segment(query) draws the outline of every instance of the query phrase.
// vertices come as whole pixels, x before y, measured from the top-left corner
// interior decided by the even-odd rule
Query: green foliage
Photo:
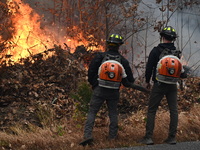
[[[4,140],[0,140],[0,146],[3,147],[9,147],[9,142]]]
[[[75,115],[80,115],[85,116],[89,109],[89,105],[88,105],[90,101],[92,93],[92,90],[90,86],[87,82],[80,82],[76,91],[71,92],[70,96],[76,101],[75,106],[76,106]]]
[[[147,121],[147,119],[146,117],[143,119],[146,123]]]
[[[53,123],[54,117],[54,113],[52,109],[48,106],[43,104],[44,105],[38,104],[36,112],[37,118],[38,118],[40,122],[43,127],[47,127],[51,125]]]
[[[59,136],[63,136],[65,132],[63,127],[62,126],[58,126],[57,128],[57,132]]]

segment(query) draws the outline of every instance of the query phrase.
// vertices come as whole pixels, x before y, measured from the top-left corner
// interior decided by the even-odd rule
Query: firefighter
[[[105,100],[108,108],[108,113],[110,121],[108,139],[112,140],[117,138],[118,130],[118,118],[117,105],[119,101],[119,89],[121,82],[124,86],[128,86],[130,85],[126,83],[133,83],[135,79],[134,79],[132,71],[129,64],[128,60],[123,57],[119,52],[119,48],[123,43],[123,39],[121,35],[117,34],[111,34],[109,38],[106,42],[107,42],[107,51],[105,52],[97,53],[94,58],[91,62],[89,66],[88,73],[88,81],[91,85],[93,90],[92,98],[91,98],[89,110],[84,130],[84,140],[79,144],[83,146],[93,144],[93,138],[92,133],[95,120],[97,113],[104,102]],[[123,78],[120,83],[120,84],[115,81],[110,80],[108,82],[104,80],[99,78],[99,74],[100,69],[99,69],[105,56],[109,54],[113,56],[120,56],[120,62],[124,70],[123,74]],[[113,66],[115,65],[110,65]]]
[[[160,42],[157,47],[154,47],[150,53],[149,56],[146,66],[145,75],[146,84],[146,88],[150,89],[151,87],[150,81],[152,78],[153,84],[154,82],[151,92],[148,104],[147,118],[146,127],[146,133],[142,140],[140,140],[140,143],[150,145],[154,144],[153,140],[152,139],[154,129],[156,112],[161,101],[164,96],[166,96],[167,101],[169,108],[170,114],[170,118],[169,131],[168,136],[164,142],[170,144],[176,144],[176,137],[178,121],[177,99],[177,79],[180,79],[172,75],[172,73],[170,77],[167,77],[163,75],[158,76],[158,70],[157,66],[164,67],[168,63],[159,64],[158,66],[158,62],[162,62],[159,57],[164,49],[168,49],[172,52],[176,50],[176,48],[174,44],[175,39],[176,40],[177,36],[176,32],[174,28],[170,26],[166,26],[160,33]],[[182,69],[181,68],[180,78],[185,78],[186,76]],[[169,69],[168,74],[173,72],[174,71],[170,70]],[[171,56],[172,58],[166,60],[170,61],[174,57]],[[179,62],[177,57],[177,60],[172,62]],[[180,63],[176,65],[180,67]],[[167,80],[165,79],[170,79],[171,81]],[[157,80],[158,78],[159,76],[159,81]],[[180,54],[179,57],[180,59]]]

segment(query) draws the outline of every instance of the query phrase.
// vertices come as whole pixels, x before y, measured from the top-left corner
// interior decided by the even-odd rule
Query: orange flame
[[[15,31],[15,32],[12,39],[11,40],[9,48],[7,54],[13,55],[13,61],[17,61],[19,58],[23,58],[29,56],[30,54],[34,54],[33,55],[42,51],[48,47],[52,47],[54,45],[50,41],[49,37],[43,34],[44,33],[40,28],[40,16],[31,9],[28,4],[24,4],[19,0],[9,0],[11,1],[7,1],[7,4],[12,15],[11,19],[13,23],[13,27]]]
[[[54,47],[55,44],[61,45],[63,45],[59,43],[65,43],[69,46],[71,50],[70,52],[74,52],[74,49],[79,45],[85,45],[89,42],[83,39],[82,33],[78,34],[82,37],[81,41],[72,39],[70,39],[66,36],[61,38],[59,42],[56,39],[56,35],[53,35],[48,33],[48,29],[40,29],[41,25],[40,20],[41,22],[42,17],[33,10],[29,5],[24,3],[20,0],[7,0],[7,4],[11,14],[11,18],[13,25],[13,29],[14,31],[12,39],[8,42],[6,47],[9,47],[6,53],[6,54],[11,55],[12,55],[12,60],[16,62],[19,58],[23,58],[42,52],[47,49],[50,48]],[[97,49],[98,48],[93,47],[89,48],[93,50]],[[0,37],[0,41],[2,41],[2,37]]]

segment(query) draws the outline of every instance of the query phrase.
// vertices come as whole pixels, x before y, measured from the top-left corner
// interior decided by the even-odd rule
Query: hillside
[[[88,62],[94,53],[83,53],[79,51],[73,54],[63,50],[59,46],[47,51],[21,60],[21,63],[15,63],[10,66],[6,66],[3,62],[0,69],[0,128],[0,148],[5,149],[72,149],[78,149],[82,148],[77,145],[80,141],[83,133],[83,128],[85,117],[88,107],[89,97],[91,93],[91,89],[87,82],[87,68]],[[120,101],[119,105],[120,131],[119,141],[110,143],[106,140],[108,121],[106,108],[104,105],[99,113],[96,122],[94,133],[98,144],[91,149],[96,149],[110,147],[118,147],[136,145],[137,137],[141,137],[144,132],[145,116],[148,98],[149,95],[133,89],[122,88]],[[178,140],[182,141],[187,140],[200,140],[199,132],[200,118],[199,108],[200,98],[199,92],[200,88],[200,78],[190,78],[184,80],[184,86],[182,90],[179,90],[178,105],[179,103],[180,122],[178,136]],[[163,100],[160,108],[158,114],[158,125],[156,129],[156,138],[159,143],[163,137],[167,134],[167,130],[160,134],[158,129],[168,128],[169,115],[167,109],[166,101]],[[162,118],[164,121],[159,122]]]

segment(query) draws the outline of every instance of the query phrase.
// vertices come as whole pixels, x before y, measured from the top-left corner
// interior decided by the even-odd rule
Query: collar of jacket
[[[167,48],[173,50],[177,49],[176,48],[174,45],[174,43],[160,43],[158,46],[158,47],[163,48]]]

